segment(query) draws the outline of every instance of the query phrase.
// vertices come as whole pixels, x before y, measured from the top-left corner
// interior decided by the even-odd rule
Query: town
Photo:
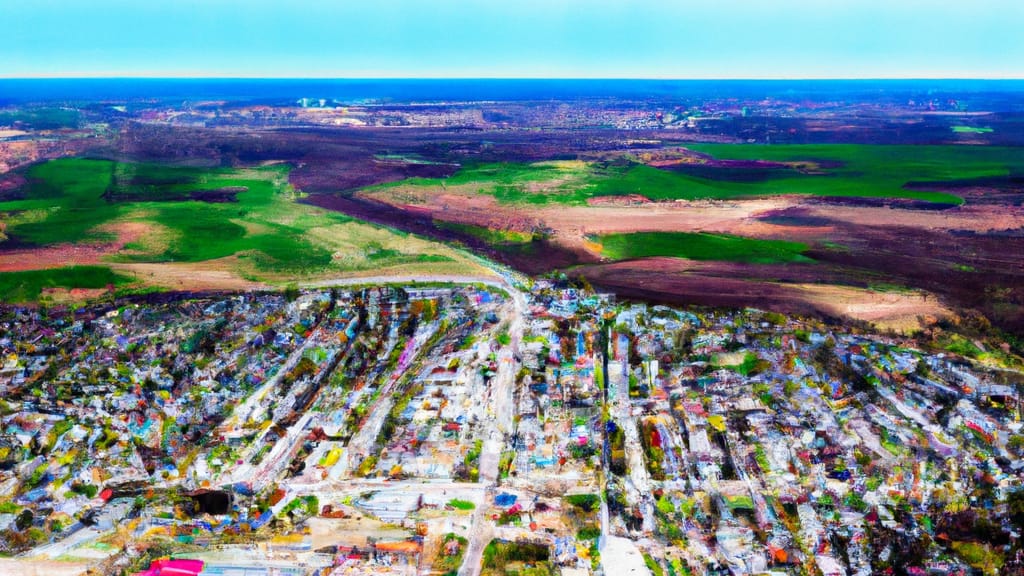
[[[507,272],[500,283],[320,287],[234,294],[150,294],[84,306],[4,307],[0,311],[0,551],[53,573],[158,573],[161,566],[196,574],[653,574],[951,574],[1021,569],[1024,514],[1020,373],[986,367],[952,353],[921,349],[910,336],[882,335],[766,311],[671,307],[623,301],[562,277],[529,280]]]

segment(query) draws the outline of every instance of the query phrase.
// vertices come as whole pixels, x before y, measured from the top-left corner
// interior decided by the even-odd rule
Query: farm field
[[[101,290],[111,286],[121,286],[131,282],[131,278],[113,271],[109,268],[100,266],[72,266],[60,268],[23,271],[0,274],[0,302],[30,302],[38,300],[45,291],[57,289]]]
[[[150,277],[159,284],[160,264],[167,264],[177,287],[188,288],[187,275],[180,275],[182,266],[194,268],[195,272],[225,271],[241,287],[257,282],[273,283],[384,270],[406,273],[429,272],[463,272],[477,269],[463,254],[444,245],[297,202],[301,195],[287,183],[288,166],[278,165],[236,169],[185,167],[70,157],[37,165],[27,170],[27,183],[18,197],[0,203],[5,235],[13,244],[0,254],[0,270],[15,271],[59,267],[69,264],[102,265],[133,274],[144,282]]]
[[[601,254],[609,259],[616,260],[664,256],[686,258],[696,260],[716,260],[767,264],[778,263],[813,262],[803,254],[808,248],[806,244],[776,240],[763,240],[716,234],[675,232],[647,232],[641,233],[604,235],[595,239],[601,246]]]
[[[842,306],[842,313],[881,324],[880,311],[896,311],[884,289],[876,299],[874,287],[889,285],[924,290],[906,310],[922,308],[918,299],[945,295],[974,306],[991,304],[975,286],[980,282],[1009,286],[1017,282],[1011,246],[1020,243],[1013,231],[1024,225],[1024,214],[1013,203],[1021,161],[1010,148],[953,146],[687,144],[683,147],[669,145],[637,152],[624,161],[622,152],[608,152],[571,161],[470,163],[447,179],[412,178],[344,194],[343,212],[354,208],[385,223],[425,222],[419,233],[461,242],[531,274],[561,269],[574,277],[581,273],[597,286],[646,298],[734,305],[699,287],[700,282],[739,282],[730,288],[747,295],[747,285],[768,287],[775,283],[850,289],[863,304]],[[824,300],[807,290],[782,288],[774,306],[791,310],[822,309]],[[677,258],[698,287],[665,281],[662,268],[647,266],[651,259]],[[1002,322],[1017,323],[1016,306],[1002,306],[990,312]],[[724,264],[714,270],[693,267],[693,261]],[[900,314],[896,323],[906,326],[915,313]],[[765,292],[756,289],[743,298],[757,298]],[[1010,288],[1003,302],[1014,301]],[[319,193],[313,199],[333,198]],[[941,315],[932,310],[921,316]]]
[[[671,149],[666,152],[668,159],[653,165],[644,162],[645,154],[598,161],[553,161],[530,163],[468,163],[449,178],[415,178],[368,188],[367,193],[386,191],[397,198],[421,188],[489,194],[502,203],[583,205],[593,198],[608,196],[639,196],[651,200],[730,199],[757,196],[798,195],[906,199],[942,204],[960,205],[962,197],[938,190],[907,189],[906,185],[913,182],[940,182],[1004,176],[1024,170],[1024,164],[1013,149],[993,147],[931,146],[801,145],[688,144],[673,161]]]

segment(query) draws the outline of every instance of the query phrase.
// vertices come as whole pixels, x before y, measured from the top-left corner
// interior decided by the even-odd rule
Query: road
[[[83,526],[68,536],[44,546],[33,549],[27,554],[33,557],[46,557],[54,559],[64,555],[73,548],[88,541],[92,540],[100,536],[103,533],[93,528]]]
[[[443,275],[400,275],[398,276],[375,276],[333,279],[304,283],[300,287],[309,288],[359,286],[407,285],[414,283],[482,284],[507,290],[510,286],[501,276]]]
[[[512,298],[510,307],[503,311],[502,316],[508,322],[509,345],[502,348],[498,354],[498,372],[492,380],[490,402],[494,418],[488,421],[485,439],[480,459],[480,482],[485,488],[485,501],[491,497],[498,482],[500,456],[506,437],[514,432],[513,428],[515,379],[518,371],[518,362],[526,305],[525,295],[507,285],[502,287],[509,292]],[[473,514],[469,542],[458,576],[479,576],[483,551],[493,536],[493,525],[486,515],[486,506],[480,506]]]

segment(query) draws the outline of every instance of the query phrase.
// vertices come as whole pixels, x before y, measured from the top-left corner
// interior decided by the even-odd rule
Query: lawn
[[[542,545],[492,540],[484,549],[483,554],[481,576],[498,576],[508,574],[518,574],[522,576],[548,576],[558,573],[549,561],[549,551],[547,547]]]
[[[254,168],[202,168],[78,158],[68,158],[35,165],[26,172],[28,182],[19,199],[0,203],[0,215],[7,223],[5,234],[24,244],[43,245],[114,240],[114,233],[105,225],[128,222],[143,223],[149,232],[109,260],[124,263],[167,262],[199,262],[237,256],[247,275],[266,277],[294,277],[333,271],[353,271],[403,267],[408,270],[457,266],[463,257],[446,246],[383,227],[363,223],[344,215],[296,202],[301,195],[288,184],[288,166],[277,165]],[[197,199],[212,194],[217,201],[209,202]]]
[[[4,273],[0,275],[0,302],[10,303],[38,301],[44,289],[54,288],[75,289],[73,288],[99,289],[131,283],[131,278],[113,272],[110,268],[99,266],[73,266],[61,268]]]
[[[814,262],[802,254],[808,249],[807,245],[798,242],[755,239],[729,235],[701,233],[673,232],[641,232],[635,233],[602,235],[594,239],[602,246],[601,255],[613,260],[624,260],[649,257],[674,257],[698,260],[710,260],[765,264]]]
[[[946,181],[999,176],[1024,172],[1024,162],[1016,150],[998,147],[849,145],[845,144],[807,145],[687,144],[687,148],[710,155],[716,159],[755,160],[800,164],[803,171],[788,167],[765,169],[689,165],[689,173],[652,167],[624,158],[612,163],[573,161],[528,163],[468,164],[449,178],[415,178],[370,188],[366,192],[404,188],[456,188],[493,196],[503,203],[536,204],[584,204],[589,197],[639,194],[653,200],[728,199],[749,196],[765,196],[785,194],[901,198],[948,204],[962,204],[961,197],[940,191],[904,189],[908,182]]]
[[[443,576],[456,576],[462,563],[465,550],[469,541],[465,538],[453,533],[447,533],[443,539],[442,544],[434,561],[433,570]],[[453,554],[446,554],[446,547],[453,541],[457,542],[457,552]]]

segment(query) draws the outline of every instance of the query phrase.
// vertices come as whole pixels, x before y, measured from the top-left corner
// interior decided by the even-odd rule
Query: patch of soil
[[[108,202],[126,202],[141,201],[164,202],[177,202],[191,200],[212,203],[228,203],[237,202],[237,194],[249,191],[247,186],[229,186],[215,189],[203,189],[166,195],[160,194],[134,194],[130,192],[119,194],[107,192],[104,196]]]
[[[226,203],[237,202],[237,194],[246,192],[248,188],[244,186],[233,186],[216,189],[204,190],[196,190],[189,193],[188,198],[193,200],[211,203]]]
[[[883,207],[907,210],[932,211],[943,211],[957,208],[959,205],[904,198],[862,197],[828,196],[808,196],[808,203],[813,204],[837,206],[870,207]]]
[[[73,244],[62,244],[51,246],[36,246],[14,245],[9,242],[0,243],[0,272],[9,272],[79,265],[94,265],[103,263],[103,259],[120,251],[126,244],[137,240],[149,231],[149,225],[139,222],[120,222],[104,226],[102,230],[116,234],[116,240],[109,242]]]
[[[912,181],[904,185],[904,189],[943,192],[955,194],[965,198],[969,204],[977,204],[1021,207],[1024,203],[1024,176],[988,177],[960,180],[925,182],[927,181]]]
[[[831,226],[836,222],[833,219],[822,216],[810,215],[807,209],[802,207],[793,207],[784,209],[770,211],[757,215],[757,220],[770,224],[783,226],[804,227],[826,227]]]
[[[789,273],[794,267],[708,263],[671,258],[652,258],[584,267],[577,270],[599,289],[612,291],[622,296],[678,304],[732,307],[750,306],[792,314],[810,314],[832,318],[847,318],[874,323],[880,327],[907,330],[921,327],[920,317],[929,320],[949,316],[953,313],[933,296],[918,292],[898,293],[873,291],[862,288],[808,282],[828,281],[811,272],[803,279]],[[841,280],[841,274],[836,274],[832,280]]]
[[[4,201],[13,200],[21,198],[21,194],[22,188],[27,182],[23,175],[14,171],[0,174],[0,201]]]
[[[248,290],[266,288],[265,284],[248,280],[234,272],[238,264],[237,257],[230,257],[201,262],[147,263],[115,263],[110,266],[117,271],[128,274],[148,285],[160,286],[175,291],[223,291]]]
[[[587,204],[593,206],[633,206],[651,203],[651,199],[639,194],[627,194],[629,195],[609,196],[602,196],[592,197],[587,199]]]

